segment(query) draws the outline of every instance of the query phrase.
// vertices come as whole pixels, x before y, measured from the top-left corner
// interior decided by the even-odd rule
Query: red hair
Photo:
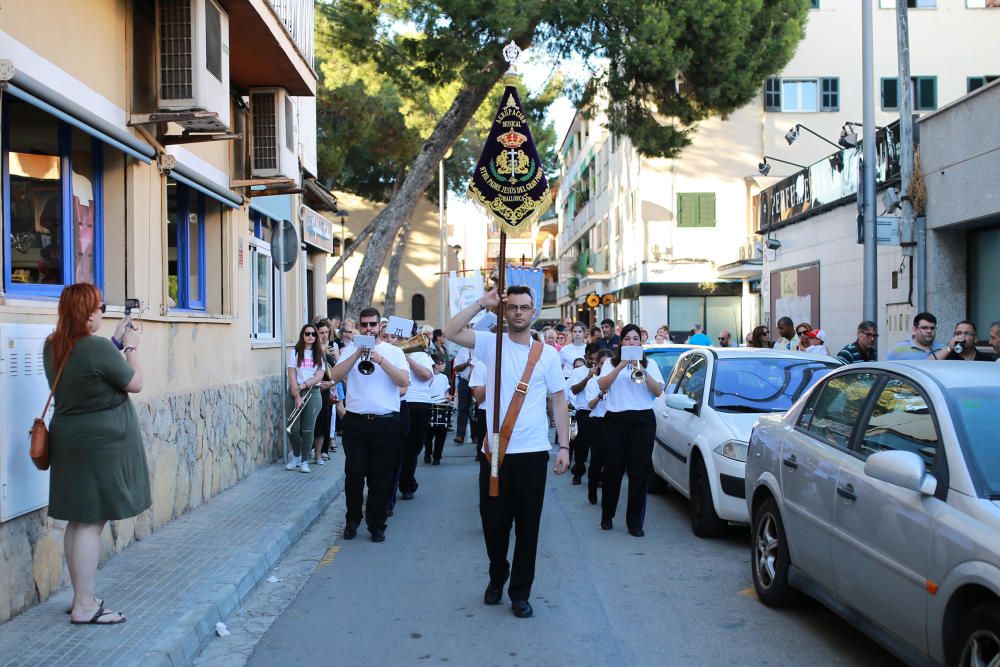
[[[90,317],[101,306],[102,298],[100,290],[90,283],[77,283],[65,287],[61,294],[58,309],[58,321],[55,331],[47,338],[51,346],[53,363],[57,367],[61,366],[75,343],[83,337],[90,334],[87,324]]]

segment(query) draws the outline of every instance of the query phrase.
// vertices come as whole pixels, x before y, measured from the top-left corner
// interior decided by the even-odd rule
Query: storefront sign
[[[328,253],[333,253],[334,241],[332,223],[317,212],[304,205],[300,207],[300,217],[302,225],[304,242],[318,249]]]

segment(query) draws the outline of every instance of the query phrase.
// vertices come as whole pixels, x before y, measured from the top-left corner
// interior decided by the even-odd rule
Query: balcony
[[[736,260],[718,267],[718,277],[721,279],[736,280],[740,279],[747,280],[759,279],[762,274],[763,257],[757,246],[758,241],[751,238],[736,249]]]
[[[283,87],[293,96],[315,96],[317,80],[313,67],[314,51],[314,0],[221,0],[230,16],[230,79],[233,85],[244,90],[251,87]]]

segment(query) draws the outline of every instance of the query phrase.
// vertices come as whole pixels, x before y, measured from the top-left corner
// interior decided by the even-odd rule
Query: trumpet
[[[362,359],[358,365],[358,369],[359,373],[366,376],[374,373],[375,369],[375,365],[369,358],[372,350],[364,347],[362,350]]]
[[[299,405],[293,409],[291,413],[288,416],[286,428],[287,433],[291,434],[293,425],[300,416],[314,393],[310,391],[306,393],[305,397]]]
[[[631,368],[632,368],[630,376],[631,381],[636,384],[644,384],[646,381],[646,371],[636,362],[631,362]]]

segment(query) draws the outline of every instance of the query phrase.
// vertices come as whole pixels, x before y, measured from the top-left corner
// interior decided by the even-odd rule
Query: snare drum
[[[443,428],[449,430],[451,429],[452,417],[454,412],[454,408],[449,402],[431,405],[430,421],[429,426],[432,428]]]

